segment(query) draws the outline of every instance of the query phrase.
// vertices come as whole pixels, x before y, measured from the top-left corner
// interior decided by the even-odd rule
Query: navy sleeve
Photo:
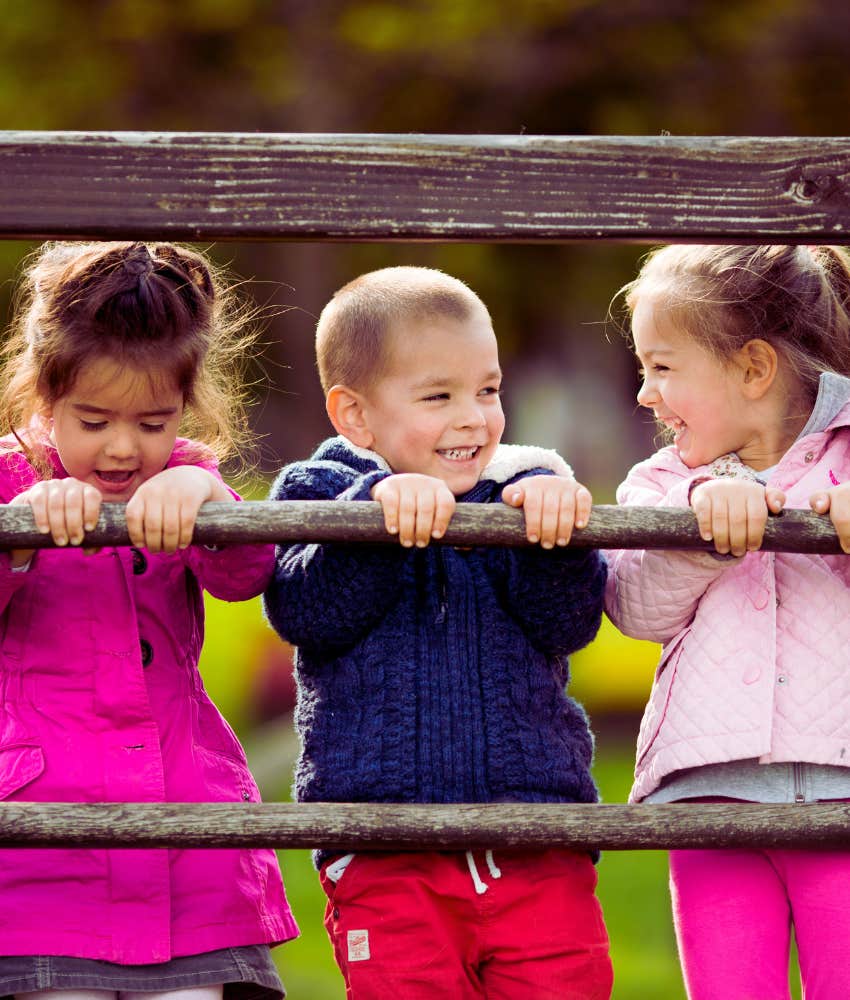
[[[561,547],[545,550],[537,546],[523,547],[494,547],[486,549],[485,564],[502,606],[519,624],[533,645],[548,655],[568,655],[586,646],[596,635],[601,624],[607,569],[605,558],[598,550]],[[530,475],[547,474],[550,470],[534,468],[514,478],[512,482]],[[492,502],[501,502],[501,488],[492,495]]]
[[[263,597],[265,615],[280,636],[295,645],[318,652],[335,653],[350,647],[375,627],[395,604],[399,596],[398,580],[402,562],[409,553],[396,542],[383,545],[297,543],[277,546],[274,577]],[[387,474],[378,471],[355,477],[346,467],[332,463],[296,463],[283,470],[272,488],[271,500],[369,500],[371,487]]]

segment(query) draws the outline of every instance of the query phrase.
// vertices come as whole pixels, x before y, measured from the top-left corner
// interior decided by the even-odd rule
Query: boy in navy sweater
[[[568,655],[591,641],[600,625],[606,567],[597,551],[566,548],[574,526],[583,527],[589,516],[592,498],[555,451],[499,444],[504,429],[497,344],[488,311],[466,284],[430,268],[396,267],[365,274],[339,290],[321,314],[317,329],[317,357],[329,418],[339,436],[324,442],[309,460],[284,467],[271,492],[277,500],[377,500],[399,545],[289,544],[278,547],[275,579],[264,597],[267,616],[281,636],[295,645],[299,695],[296,721],[303,744],[294,783],[298,801],[451,802],[593,802],[598,796],[590,774],[592,739],[583,709],[565,694]],[[317,856],[328,904],[324,921],[351,998],[433,999],[436,990],[454,998],[609,998],[612,975],[592,856],[584,852],[549,850],[512,852],[429,852]],[[444,534],[457,502],[508,503],[523,510],[530,548],[429,546]]]

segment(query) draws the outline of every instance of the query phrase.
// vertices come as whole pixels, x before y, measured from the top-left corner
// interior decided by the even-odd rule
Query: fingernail
[[[90,532],[94,530],[97,524],[93,522],[87,522],[84,526],[85,532]]]
[[[81,544],[84,537],[81,533],[80,535],[75,535],[70,538],[70,543],[75,546]]]
[[[710,532],[704,532],[701,536],[703,540],[707,541],[711,541],[713,536]]]
[[[557,542],[558,546],[566,546],[567,544],[567,539],[563,537],[558,537]]]
[[[530,534],[528,537],[529,542],[533,543],[537,543],[540,537],[536,534]]]
[[[551,549],[554,547],[552,542],[550,541],[545,541],[541,543],[541,547],[545,549]]]
[[[582,529],[582,528],[586,527],[587,522],[584,520],[577,520],[575,523],[576,528]]]
[[[394,525],[390,525],[387,529],[389,533],[393,534],[397,534],[398,532],[398,526]]]
[[[68,544],[68,538],[63,536],[55,537],[55,542],[57,546],[64,546]]]
[[[441,538],[443,535],[443,531],[439,529],[434,529],[432,532],[432,537],[435,539]]]

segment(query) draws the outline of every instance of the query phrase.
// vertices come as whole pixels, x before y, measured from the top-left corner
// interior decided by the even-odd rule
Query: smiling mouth
[[[443,449],[438,449],[437,452],[440,456],[452,461],[468,461],[474,459],[481,450],[480,446],[473,446],[475,447]]]
[[[127,484],[133,477],[135,470],[96,470],[97,477],[103,482],[118,486]]]
[[[672,433],[674,440],[678,439],[686,429],[687,425],[681,419],[672,417],[664,418],[656,416],[656,418],[668,431]]]

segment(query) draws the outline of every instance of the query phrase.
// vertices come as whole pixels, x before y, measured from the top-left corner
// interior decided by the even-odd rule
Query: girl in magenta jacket
[[[2,413],[10,433],[0,442],[0,502],[30,505],[38,528],[65,548],[0,552],[0,796],[6,800],[108,802],[258,801],[259,796],[238,741],[205,692],[197,667],[203,636],[202,589],[229,601],[258,596],[272,576],[272,546],[203,547],[190,545],[195,516],[203,502],[239,500],[219,476],[216,457],[238,444],[241,410],[225,360],[245,345],[235,313],[204,257],[166,243],[47,244],[30,266],[6,358]],[[283,991],[268,948],[297,934],[272,850],[36,849],[0,851],[0,993],[100,999],[130,992],[176,992],[190,1000],[217,1000],[223,993],[275,997]],[[93,528],[103,502],[125,503],[132,547],[83,551],[84,532]],[[195,429],[196,441],[177,436],[183,426]]]
[[[807,508],[830,516],[845,552],[850,552],[850,258],[843,248],[778,246],[669,246],[652,254],[625,293],[643,380],[637,399],[670,435],[672,443],[634,468],[617,492],[620,504],[693,508],[703,539],[713,540],[716,552],[620,551],[609,554],[608,614],[625,633],[665,644],[639,737],[633,801],[739,800],[769,802],[850,799],[850,564],[847,557],[759,552],[767,517],[785,508]],[[688,995],[693,1000],[788,1000],[789,935],[794,928],[806,1000],[850,997],[850,851],[725,849],[670,852],[674,920]]]

